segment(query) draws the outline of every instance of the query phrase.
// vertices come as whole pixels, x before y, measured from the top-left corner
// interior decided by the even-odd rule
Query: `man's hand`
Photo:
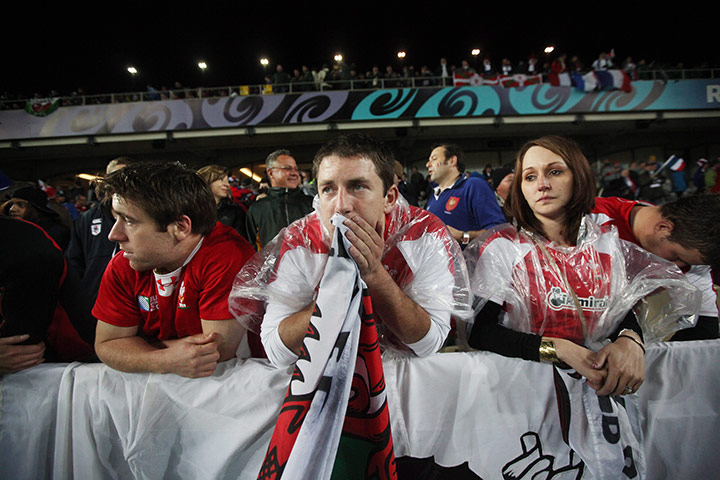
[[[20,335],[0,338],[0,374],[14,373],[34,366],[44,361],[45,344],[41,342],[37,344],[27,345],[18,345],[28,339],[30,335],[24,334]]]
[[[212,375],[220,359],[220,353],[217,340],[217,334],[213,332],[208,334],[198,334],[174,340],[165,344],[167,348],[160,350],[163,354],[163,362],[167,373],[172,373],[189,378],[198,378]]]
[[[452,237],[459,242],[462,242],[464,232],[448,225],[447,224],[447,229]],[[475,239],[475,238],[481,234],[486,231],[482,229],[480,230],[473,230],[467,231],[471,240]]]
[[[147,373],[173,373],[190,378],[211,376],[220,358],[219,344],[216,332],[198,334],[153,345],[136,335],[138,327],[117,327],[99,320],[97,325],[95,349],[99,358],[110,367],[124,372]]]
[[[632,339],[619,336],[615,341],[603,347],[597,354],[596,369],[606,369],[608,373],[607,378],[602,388],[597,391],[598,395],[619,395],[637,392],[644,380],[645,367],[643,350]],[[631,391],[625,391],[628,386]]]
[[[353,246],[348,250],[358,266],[361,275],[369,290],[374,310],[378,317],[395,335],[399,340],[406,344],[414,343],[425,337],[431,326],[430,315],[404,293],[386,270],[381,261],[384,250],[383,225],[379,225],[374,228],[358,215],[353,215],[344,221],[349,230],[347,236]]]
[[[348,250],[358,266],[362,278],[369,285],[376,279],[378,275],[387,274],[381,262],[384,246],[382,225],[378,225],[375,229],[362,218],[358,215],[352,215],[343,223],[350,229],[346,236],[353,246]]]

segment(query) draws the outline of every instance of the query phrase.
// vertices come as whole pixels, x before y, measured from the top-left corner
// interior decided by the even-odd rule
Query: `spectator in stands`
[[[320,193],[318,210],[292,225],[274,244],[269,261],[277,260],[274,269],[278,273],[268,285],[255,275],[238,275],[239,279],[249,279],[249,283],[235,286],[230,301],[235,314],[249,296],[259,294],[268,300],[261,326],[261,337],[270,361],[280,368],[296,362],[314,308],[314,295],[322,275],[330,240],[335,228],[330,221],[334,214],[345,216],[344,225],[349,228],[348,239],[355,245],[349,250],[369,291],[375,316],[384,333],[382,343],[419,356],[429,356],[441,347],[450,329],[450,317],[455,304],[453,293],[457,281],[452,271],[452,253],[459,255],[459,249],[437,217],[402,202],[393,180],[393,155],[385,145],[362,133],[335,138],[320,148],[312,164]]]
[[[228,296],[234,277],[253,252],[251,246],[234,230],[216,221],[216,205],[209,187],[196,173],[177,163],[136,162],[108,175],[100,186],[100,194],[112,200],[112,208],[117,219],[108,238],[118,243],[124,254],[113,257],[105,272],[93,313],[98,320],[95,347],[100,359],[113,368],[129,372],[175,373],[187,377],[211,376],[218,363],[234,357],[244,332],[228,310]]]
[[[283,69],[281,64],[276,65],[276,70],[273,74],[271,78],[271,83],[273,86],[273,91],[277,93],[283,93],[288,91],[288,85],[291,79],[290,75]]]
[[[702,158],[697,161],[697,167],[693,174],[693,184],[697,193],[701,193],[705,192],[706,188],[705,178],[707,170],[708,164],[708,160]]]
[[[628,56],[624,62],[622,66],[623,71],[628,75],[631,80],[637,80],[637,65],[633,61],[632,57]]]
[[[504,223],[505,219],[498,205],[493,192],[487,181],[481,178],[465,176],[464,153],[459,146],[452,144],[441,144],[433,147],[426,164],[431,181],[437,185],[428,201],[426,209],[440,218],[448,227],[453,237],[464,245],[487,229],[495,225]]]
[[[432,86],[434,82],[433,77],[433,73],[429,69],[427,65],[422,65],[420,71],[419,78],[420,76],[420,81],[418,82],[418,86],[426,87],[428,86]]]
[[[215,200],[217,211],[217,220],[221,223],[231,227],[248,240],[246,225],[246,210],[232,199],[232,191],[229,181],[229,173],[228,169],[219,165],[208,165],[198,170],[197,172],[209,186]]]
[[[452,84],[453,73],[448,64],[446,58],[442,57],[444,58],[440,58],[440,62],[434,73],[436,77],[440,77],[440,81],[442,86],[447,86]]]
[[[94,324],[90,316],[77,310],[80,296],[75,276],[67,270],[63,253],[45,231],[32,223],[19,219],[0,216],[0,375],[26,369],[45,361],[91,361]]]
[[[470,65],[468,61],[464,59],[461,62],[461,66],[455,71],[465,76],[470,76],[476,73],[476,70],[472,67]]]
[[[671,340],[693,340],[719,338],[718,312],[710,267],[716,269],[720,268],[720,244],[717,240],[720,235],[720,195],[710,194],[699,194],[680,198],[660,206],[617,198],[596,198],[592,213],[592,217],[595,222],[602,225],[613,225],[617,228],[620,238],[638,245],[656,255],[674,263],[685,272],[687,277],[702,293],[703,297],[698,320],[695,327],[678,331]]]
[[[504,57],[501,61],[501,70],[502,74],[508,76],[513,75],[513,68],[511,63],[509,59]]]
[[[96,300],[102,277],[108,263],[118,250],[117,243],[107,239],[115,221],[111,212],[110,199],[102,199],[91,208],[80,216],[73,224],[71,239],[68,247],[65,253],[69,268],[75,272],[80,280],[80,287],[84,297],[79,308],[83,308],[89,316]],[[112,159],[106,166],[106,176],[134,162],[131,158],[124,156]]]
[[[41,229],[31,223],[5,217],[0,217],[0,300],[0,375],[27,369],[44,361],[46,332],[52,320],[65,267],[62,251],[57,246]]]
[[[399,80],[400,76],[397,72],[394,71],[392,65],[387,65],[386,70],[384,76],[384,88],[397,88],[400,84]]]
[[[88,199],[86,195],[80,193],[74,196],[74,206],[80,215],[85,212],[89,209]]]
[[[71,234],[70,230],[63,224],[57,212],[50,207],[47,194],[39,188],[30,186],[19,188],[11,194],[11,202],[9,210],[9,215],[13,217],[21,218],[36,224],[48,233],[63,251],[67,248],[70,240]]]
[[[372,70],[368,73],[367,77],[369,80],[372,88],[381,88],[383,83],[382,80],[383,76],[379,69],[378,65],[373,65]]]
[[[395,160],[394,164],[394,168],[393,181],[402,197],[406,200],[409,205],[417,206],[416,199],[412,198],[409,194],[409,189],[408,184],[405,179],[404,169],[402,165],[399,161]]]
[[[315,80],[312,73],[309,69],[307,65],[301,65],[301,83],[300,87],[299,87],[301,91],[308,91],[313,90],[314,86],[314,82]]]
[[[556,57],[551,64],[551,72],[557,74],[564,73],[568,71],[566,63],[567,54],[561,54]]]
[[[490,183],[495,192],[496,199],[500,207],[503,207],[507,199],[514,180],[514,170],[510,167],[498,167],[492,171]]]
[[[77,208],[74,202],[70,201],[65,191],[61,189],[55,190],[54,189],[50,191],[55,194],[50,197],[49,195],[49,201],[60,205],[66,210],[70,217],[74,221],[78,217],[80,213]],[[46,190],[45,190],[47,195],[47,188]]]
[[[482,70],[480,74],[486,77],[490,77],[496,74],[496,72],[489,57],[485,57],[483,61]]]
[[[632,308],[643,295],[632,296],[640,287],[632,277],[626,291],[618,291],[611,269],[625,259],[620,242],[612,233],[604,232],[587,217],[595,198],[595,179],[589,163],[575,143],[560,137],[544,137],[526,143],[519,152],[515,168],[517,173],[511,194],[511,211],[517,226],[509,225],[488,238],[481,238],[465,250],[471,273],[471,284],[479,302],[479,309],[469,340],[471,346],[506,356],[551,363],[563,362],[587,379],[587,384],[601,395],[635,393],[644,381],[644,344],[642,331]],[[674,281],[680,276],[667,262],[662,262],[670,268],[668,279]]]
[[[250,207],[247,214],[247,237],[251,239],[258,251],[277,235],[279,231],[312,211],[312,204],[313,198],[304,194],[302,189],[298,188],[300,181],[300,174],[295,160],[290,151],[285,149],[278,149],[268,155],[266,162],[266,169],[270,184],[266,197],[257,199]]]
[[[295,68],[294,70],[293,68],[293,73],[289,83],[291,83],[292,91],[294,92],[301,91],[301,86],[299,85],[302,81],[302,77],[299,69]]]
[[[612,55],[605,52],[601,52],[597,60],[595,60],[592,65],[592,69],[596,71],[600,71],[612,69],[614,66],[612,59]]]

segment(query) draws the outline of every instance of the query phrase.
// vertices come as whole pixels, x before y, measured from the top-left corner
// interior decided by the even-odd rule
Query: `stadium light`
[[[406,52],[404,51],[400,51],[397,53],[397,57],[402,60],[403,59],[406,57]]]
[[[207,63],[203,61],[199,61],[197,65],[200,70],[205,71],[208,67]]]
[[[342,54],[338,53],[339,54],[335,54],[334,57],[335,62],[339,63],[342,62],[343,58]]]
[[[481,50],[478,48],[474,48],[473,50],[472,48],[471,54],[476,57],[480,54]]]
[[[555,49],[555,47],[551,45],[550,45],[546,47],[545,46],[544,52],[545,54],[549,54],[553,52]]]
[[[263,57],[263,58],[260,59],[260,63],[263,67],[267,67],[269,65],[269,61],[268,59]]]
[[[258,175],[252,172],[249,168],[245,167],[239,169],[240,172],[244,175],[248,177],[253,179],[254,181],[258,183],[262,182],[263,178]]]
[[[138,74],[138,70],[133,66],[129,66],[127,69],[127,70],[130,74],[134,76],[134,75]]]

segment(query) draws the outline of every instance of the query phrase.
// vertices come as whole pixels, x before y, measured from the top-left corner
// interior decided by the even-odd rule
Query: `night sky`
[[[720,59],[714,14],[683,1],[683,10],[654,8],[648,14],[643,7],[620,8],[594,3],[595,11],[577,1],[565,10],[553,2],[553,12],[541,7],[528,8],[523,1],[503,8],[469,7],[470,2],[337,2],[321,6],[321,2],[305,3],[303,8],[289,8],[278,2],[200,2],[190,5],[134,2],[87,6],[104,12],[89,17],[85,7],[63,4],[63,13],[51,13],[32,5],[10,7],[2,34],[5,65],[0,91],[30,95],[36,91],[46,95],[52,88],[65,95],[81,87],[88,93],[145,90],[146,85],[171,87],[176,80],[187,86],[220,86],[262,82],[261,56],[269,58],[271,67],[280,62],[289,71],[304,64],[318,69],[338,52],[362,71],[391,64],[400,69],[396,54],[400,50],[408,51],[405,62],[418,70],[425,63],[433,70],[441,56],[458,65],[463,58],[471,59],[470,50],[477,47],[499,64],[501,57],[508,57],[515,63],[553,43],[558,51],[578,55],[588,66],[600,52],[614,48],[619,62],[628,56],[673,66],[682,60],[687,67],[705,62],[717,65]],[[135,65],[141,73],[133,79],[126,71],[127,65]],[[196,65],[200,59],[210,64],[203,77]],[[10,18],[19,29],[9,28]]]

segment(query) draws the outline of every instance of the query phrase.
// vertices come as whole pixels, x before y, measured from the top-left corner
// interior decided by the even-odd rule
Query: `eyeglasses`
[[[275,167],[271,167],[271,169],[280,169],[288,173],[294,172],[298,174],[299,170],[297,167],[287,166],[277,166]]]

